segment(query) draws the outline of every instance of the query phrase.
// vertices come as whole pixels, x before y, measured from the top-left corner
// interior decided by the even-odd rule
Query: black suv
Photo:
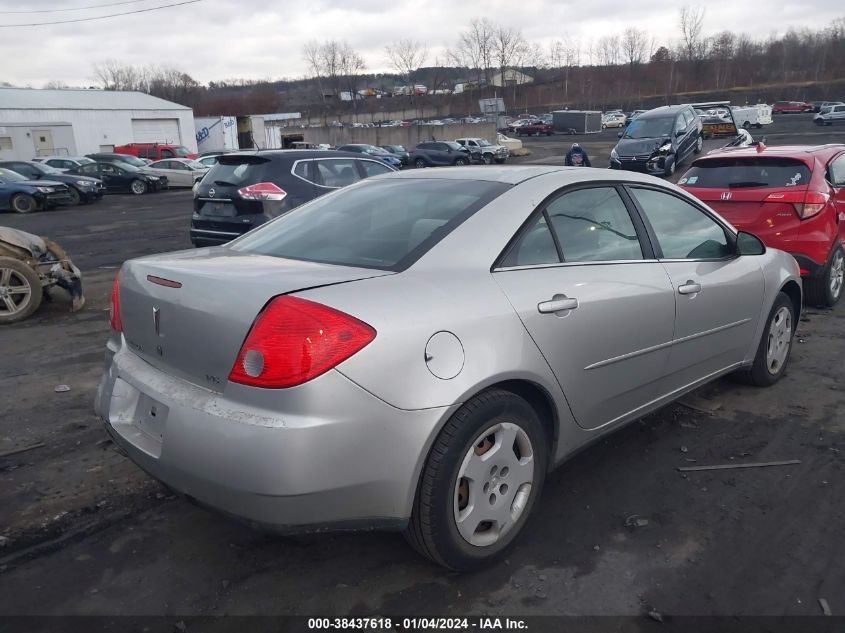
[[[219,156],[217,162],[194,188],[194,211],[189,235],[194,246],[206,246],[223,244],[264,223],[326,193],[366,178],[396,171],[382,161],[365,154],[324,150],[271,150],[267,151],[231,153]]]
[[[670,176],[681,163],[692,153],[699,153],[703,147],[702,124],[694,109],[688,105],[662,106],[640,114],[632,120],[623,133],[619,133],[620,139],[615,148],[611,151],[610,168],[643,171],[652,174]]]

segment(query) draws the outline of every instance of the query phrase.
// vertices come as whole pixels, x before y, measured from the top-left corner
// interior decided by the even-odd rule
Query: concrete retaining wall
[[[345,128],[335,127],[307,128],[300,130],[306,142],[317,143],[325,143],[335,146],[353,143],[362,143],[376,145],[401,145],[411,149],[419,143],[432,140],[453,140],[457,138],[470,137],[484,138],[492,143],[496,143],[496,126],[490,122],[482,124],[461,124],[437,126],[425,126],[366,128]]]

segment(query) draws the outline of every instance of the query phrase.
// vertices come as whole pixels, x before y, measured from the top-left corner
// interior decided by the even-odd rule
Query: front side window
[[[563,195],[551,202],[547,208],[550,222],[561,248],[564,261],[573,262],[635,260],[643,258],[641,246],[629,213],[617,191],[612,187],[593,187],[574,191]]]
[[[392,171],[385,163],[368,160],[363,161],[359,161],[365,173],[365,177],[370,177],[388,173]]]
[[[664,259],[721,259],[731,255],[732,251],[724,228],[713,219],[695,206],[677,196],[651,189],[631,188],[632,195],[636,198],[655,234]]]

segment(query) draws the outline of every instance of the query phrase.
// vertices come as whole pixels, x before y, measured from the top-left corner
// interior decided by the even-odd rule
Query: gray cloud
[[[301,76],[306,72],[301,57],[302,44],[311,39],[347,39],[364,57],[371,71],[389,70],[383,46],[400,37],[412,37],[429,43],[429,63],[439,56],[441,62],[460,31],[472,18],[485,17],[522,29],[526,38],[545,46],[561,36],[580,40],[585,50],[591,41],[633,26],[650,31],[656,45],[671,44],[677,39],[677,11],[685,2],[640,3],[615,0],[568,1],[542,0],[486,0],[482,3],[457,0],[310,0],[306,2],[269,2],[265,0],[205,0],[200,3],[130,16],[74,24],[0,29],[0,81],[37,87],[54,78],[72,85],[92,84],[92,64],[109,57],[131,64],[174,64],[202,82],[227,78],[276,78]],[[819,28],[845,13],[839,0],[808,0],[781,4],[775,12],[761,7],[761,1],[739,3],[734,0],[707,0],[705,26],[708,35],[727,29],[761,38],[791,28]],[[137,4],[62,13],[13,14],[0,13],[0,25],[78,18],[164,4],[169,0],[140,0]],[[0,0],[0,11],[80,7],[99,3],[94,0]]]

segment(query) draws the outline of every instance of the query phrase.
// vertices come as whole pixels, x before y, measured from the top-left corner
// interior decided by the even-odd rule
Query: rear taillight
[[[372,327],[347,314],[321,304],[290,296],[280,296],[271,300],[257,318],[239,352],[229,376],[231,382],[266,388],[286,388],[304,383],[326,372],[358,352],[375,338],[376,332]]]
[[[120,273],[119,271],[114,280],[111,293],[110,302],[110,327],[116,332],[122,332],[123,328],[120,310],[119,283],[120,279]]]
[[[824,193],[808,191],[790,191],[786,192],[778,192],[768,195],[764,201],[767,202],[792,204],[801,219],[806,219],[815,215],[822,211],[829,201],[829,195]]]
[[[287,196],[286,192],[273,183],[266,183],[259,183],[240,188],[238,192],[244,200],[270,201],[281,201]]]

